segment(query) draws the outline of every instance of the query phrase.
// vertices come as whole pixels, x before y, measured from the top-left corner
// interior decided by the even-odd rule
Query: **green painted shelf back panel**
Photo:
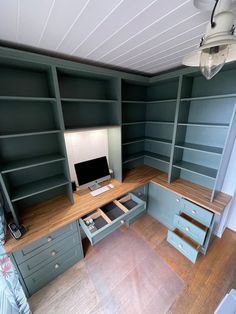
[[[178,161],[180,162],[175,162],[173,166],[178,168],[193,172],[201,175],[209,177],[213,179],[215,179],[217,174],[217,170],[212,168],[206,167],[197,164],[189,163],[191,162],[182,161]]]
[[[49,102],[27,101],[28,102],[9,101],[5,101],[1,100],[0,103],[0,135],[5,135],[14,133],[25,132],[34,132],[50,130],[58,129],[59,124],[54,115],[55,108],[52,107],[57,105]]]
[[[65,157],[61,155],[57,154],[53,154],[55,155],[36,156],[38,157],[28,158],[23,160],[19,160],[15,161],[5,164],[2,165],[1,170],[2,173],[6,173],[24,169],[41,165],[52,163],[60,161],[65,160]]]
[[[175,146],[184,149],[188,149],[193,150],[200,151],[208,153],[218,154],[222,154],[223,150],[221,147],[217,147],[209,146],[198,144],[184,142],[180,143],[182,142],[178,143],[177,142]]]
[[[62,107],[64,119],[65,127],[66,129],[70,129],[83,128],[97,126],[119,125],[120,122],[119,109],[116,103],[95,103],[93,102],[84,104],[82,103],[74,103],[76,102],[66,103],[62,102]]]
[[[62,186],[68,184],[68,180],[66,179],[64,175],[58,175],[51,177],[34,182],[29,183],[19,187],[14,190],[13,191],[11,198],[12,202],[15,202],[24,198],[26,198],[42,192]]]
[[[27,63],[24,63],[20,66],[12,64],[8,65],[9,64],[4,64],[0,63],[0,84],[1,88],[0,93],[1,96],[10,96],[33,97],[52,97],[51,92],[48,83],[48,70],[40,70],[29,67],[27,67]]]
[[[16,137],[8,138],[4,138],[0,139],[0,150],[1,162],[4,164],[17,162],[20,160],[35,158],[47,155],[56,155],[58,154],[63,155],[63,153],[59,137],[57,133],[50,134],[46,134],[38,135],[36,139],[35,136]]]

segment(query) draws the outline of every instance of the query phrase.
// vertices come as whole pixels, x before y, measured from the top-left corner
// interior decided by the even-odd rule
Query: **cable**
[[[217,24],[213,21],[216,8],[219,1],[220,0],[216,0],[215,3],[214,7],[212,11],[211,18],[211,26],[213,29],[216,25]]]

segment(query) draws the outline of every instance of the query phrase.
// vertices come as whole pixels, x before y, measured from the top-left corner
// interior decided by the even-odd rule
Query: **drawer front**
[[[72,248],[49,264],[34,273],[30,276],[26,278],[25,279],[25,283],[27,287],[30,294],[31,295],[37,291],[69,268],[77,262],[83,258],[83,256],[80,248],[76,246],[76,247]]]
[[[15,252],[14,251],[14,256],[18,264],[19,264],[34,256],[35,255],[51,246],[55,243],[61,240],[78,231],[77,227],[76,222],[75,222],[61,228],[34,242],[26,246],[22,249]]]
[[[201,207],[186,200],[183,200],[183,212],[201,223],[206,226],[209,227],[211,223],[213,217],[213,213],[212,213],[205,209]]]
[[[45,266],[65,253],[70,249],[75,246],[81,247],[80,241],[78,233],[75,233],[70,236],[56,243],[45,250],[40,252],[40,253],[32,257],[26,261],[18,265],[19,268],[23,277],[24,278],[28,277],[36,271]]]
[[[134,195],[130,194],[131,195],[133,200],[137,203],[137,206],[136,206],[129,211],[129,212],[125,213],[95,232],[93,233],[90,232],[87,226],[84,222],[83,219],[80,219],[80,224],[85,233],[92,245],[95,244],[120,227],[122,224],[126,223],[128,224],[130,219],[135,217],[135,216],[139,214],[146,209],[146,203]]]
[[[175,215],[174,220],[174,226],[191,238],[196,242],[201,245],[203,244],[206,236],[206,231],[205,231],[200,228],[196,226],[192,223],[182,217],[178,215]]]
[[[194,263],[195,263],[198,253],[198,251],[191,246],[173,232],[169,230],[168,233],[167,237],[167,241],[172,245],[180,252],[185,256],[191,261]]]

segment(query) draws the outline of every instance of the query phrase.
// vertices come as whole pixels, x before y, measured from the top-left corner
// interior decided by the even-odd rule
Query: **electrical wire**
[[[213,21],[216,8],[219,1],[220,0],[216,0],[215,3],[214,7],[212,11],[211,18],[211,26],[213,29],[216,25],[217,24]]]

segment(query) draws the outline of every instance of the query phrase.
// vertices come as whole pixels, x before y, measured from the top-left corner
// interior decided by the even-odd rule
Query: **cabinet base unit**
[[[194,263],[196,261],[198,253],[199,252],[206,254],[212,234],[213,230],[214,222],[214,214],[207,210],[185,199],[183,199],[181,203],[181,209],[180,213],[175,215],[173,222],[175,230],[173,231],[168,231],[167,241],[171,244],[184,255]]]
[[[34,242],[13,253],[13,257],[19,273],[23,285],[27,291],[29,296],[33,294],[65,271],[83,258],[83,252],[80,234],[77,221],[61,228]]]
[[[131,220],[133,222],[140,214],[145,212],[146,208],[146,202],[141,199],[130,193],[102,207],[97,209],[90,214],[85,216],[80,219],[80,224],[85,233],[92,245],[96,244],[98,242],[117,229],[125,223],[129,225]]]

